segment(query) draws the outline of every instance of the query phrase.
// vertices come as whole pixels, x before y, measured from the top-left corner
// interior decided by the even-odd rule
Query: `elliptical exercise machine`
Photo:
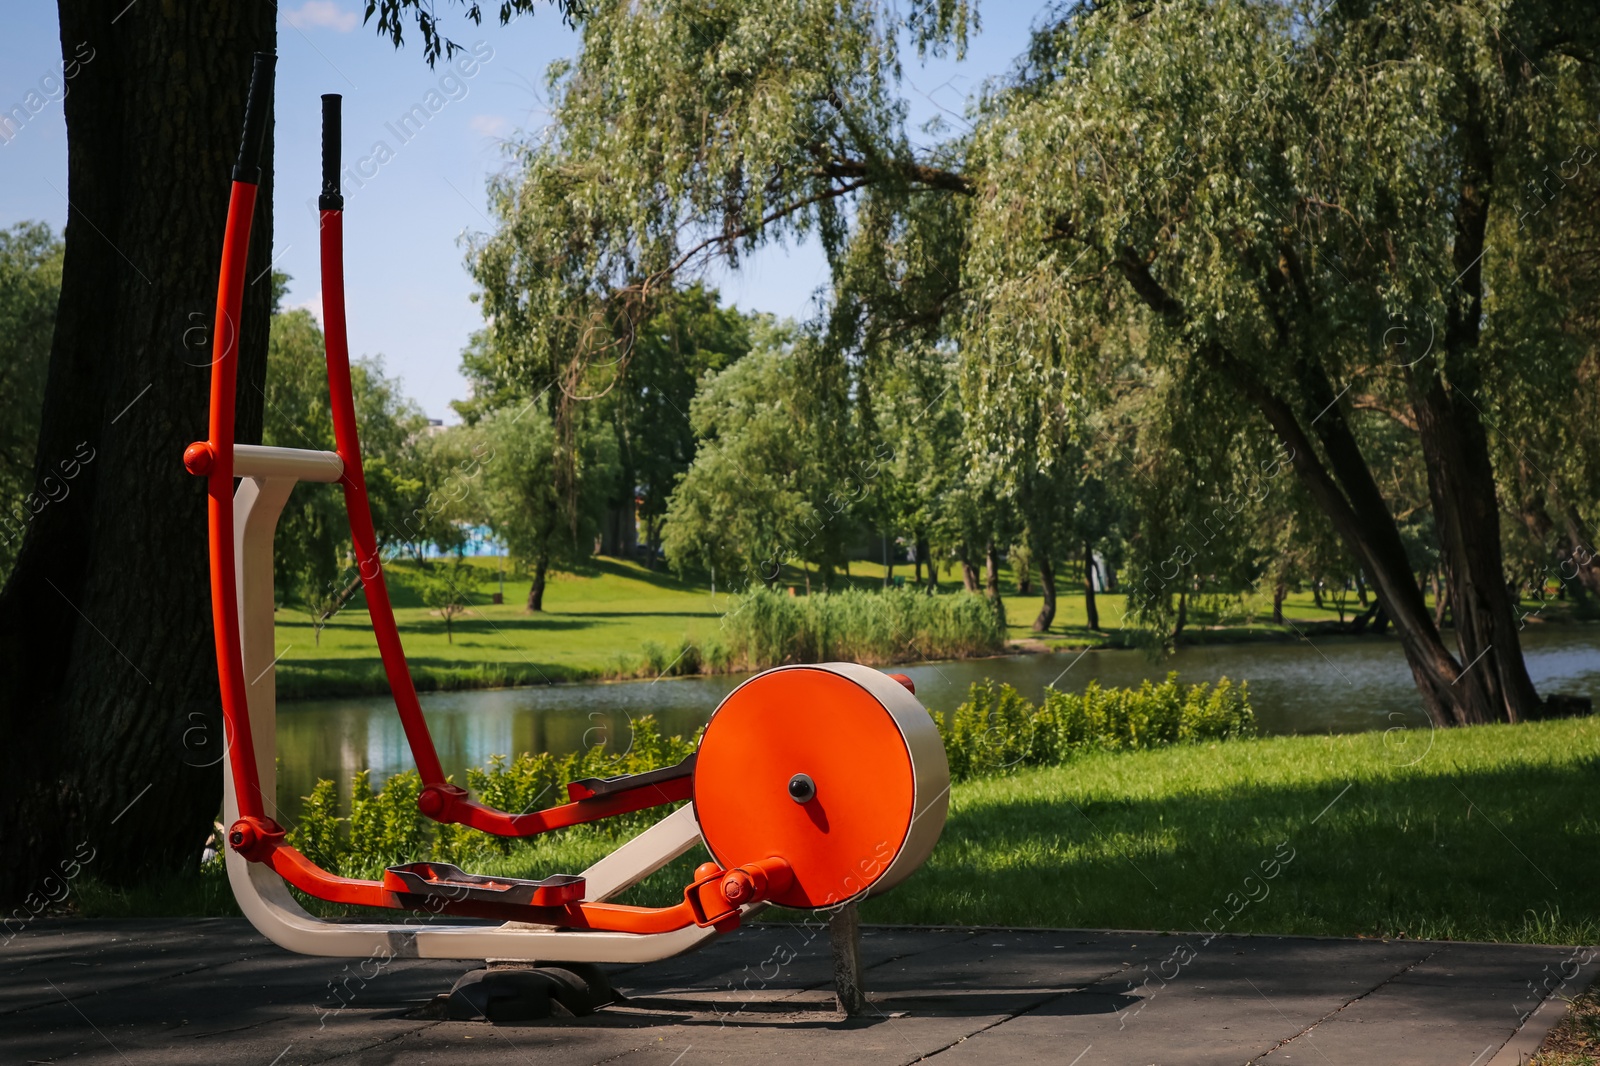
[[[821,910],[886,890],[912,873],[930,855],[946,817],[949,776],[943,743],[907,678],[848,663],[781,667],[753,676],[728,695],[711,717],[696,752],[680,763],[643,773],[568,783],[568,803],[517,815],[486,806],[446,779],[411,679],[392,611],[366,493],[351,383],[345,316],[340,168],[340,96],[323,96],[323,184],[319,202],[323,307],[335,453],[234,443],[238,328],[265,127],[271,112],[274,56],[256,55],[227,217],[213,334],[208,437],[185,449],[184,467],[206,479],[213,620],[226,740],[224,812],[228,877],[241,909],[260,932],[288,950],[317,955],[642,963],[682,953],[734,928],[763,905]],[[271,811],[276,785],[272,535],[283,506],[299,480],[341,485],[365,597],[392,694],[423,786],[417,805],[427,817],[504,837],[525,837],[630,812],[689,801],[582,872],[532,880],[472,875],[447,864],[421,861],[388,868],[380,881],[346,878],[324,870],[292,846]],[[672,907],[641,907],[606,902],[703,842],[710,854]],[[310,915],[288,891],[290,885],[313,897],[345,904],[479,921],[329,922]]]

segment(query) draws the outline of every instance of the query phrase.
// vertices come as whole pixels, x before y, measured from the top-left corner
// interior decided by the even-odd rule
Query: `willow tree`
[[[1183,375],[1210,378],[1257,412],[1259,426],[1283,443],[1307,491],[1377,587],[1432,719],[1442,724],[1535,718],[1541,709],[1522,660],[1501,558],[1498,505],[1488,439],[1495,405],[1482,337],[1495,328],[1482,304],[1502,255],[1484,243],[1490,219],[1511,207],[1497,193],[1553,146],[1528,143],[1590,77],[1576,8],[1506,2],[1440,8],[1419,2],[1334,5],[1315,22],[1316,5],[1240,2],[1081,6],[1039,35],[1024,82],[992,99],[970,161],[983,174],[965,263],[968,285],[984,282],[986,300],[967,339],[975,358],[1013,346],[1018,329],[1040,336],[1039,348],[1081,368],[1110,307],[1122,306],[1149,331],[1148,358]],[[1424,608],[1396,523],[1352,416],[1353,393],[1382,395],[1414,419],[1455,607],[1457,658]],[[1570,135],[1594,107],[1552,124]]]
[[[901,39],[934,48],[962,46],[969,10],[956,0],[911,5],[902,19],[872,0],[826,4],[614,1],[597,5],[577,61],[553,72],[554,121],[495,190],[498,229],[474,250],[492,330],[503,332],[508,363],[557,382],[584,379],[584,367],[625,348],[637,306],[671,277],[772,242],[815,233],[833,268],[826,337],[842,354],[870,362],[904,340],[959,344],[971,368],[964,396],[984,448],[1031,481],[1097,406],[1107,338],[1137,338],[1139,357],[1197,394],[1218,394],[1252,415],[1247,440],[1217,454],[1290,456],[1304,488],[1376,587],[1434,721],[1461,723],[1534,717],[1541,707],[1523,664],[1503,568],[1491,438],[1506,377],[1489,356],[1500,322],[1487,307],[1507,257],[1485,238],[1510,205],[1503,190],[1565,152],[1593,107],[1590,22],[1577,5],[1504,0],[1442,8],[1424,1],[1317,4],[1276,0],[1074,3],[1054,9],[1013,74],[978,103],[973,132],[914,149],[896,91]],[[1376,404],[1397,411],[1413,427],[1458,623],[1453,651],[1425,609],[1394,509],[1374,469],[1374,441],[1355,412]],[[1553,372],[1523,384],[1554,403],[1570,399],[1572,383]]]

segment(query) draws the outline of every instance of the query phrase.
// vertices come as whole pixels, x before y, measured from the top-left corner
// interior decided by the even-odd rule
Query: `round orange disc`
[[[889,709],[864,687],[839,673],[819,668],[783,668],[753,677],[726,698],[705,727],[694,772],[694,805],[706,845],[724,869],[775,856],[785,859],[795,874],[790,888],[771,897],[775,903],[798,908],[824,907],[864,892],[888,870],[903,846],[911,825],[916,789],[908,746]]]

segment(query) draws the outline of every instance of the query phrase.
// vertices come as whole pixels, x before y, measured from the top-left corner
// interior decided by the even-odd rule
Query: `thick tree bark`
[[[1276,625],[1285,625],[1285,619],[1283,608],[1287,593],[1287,584],[1280,580],[1274,585],[1272,622]]]
[[[1056,612],[1056,586],[1053,565],[1047,554],[1041,554],[1037,562],[1043,599],[1041,609],[1032,626],[1033,632],[1047,632],[1053,622]]]
[[[1097,606],[1094,573],[1095,569],[1092,544],[1086,541],[1083,547],[1085,600],[1088,628],[1097,632],[1100,628],[1100,624]]]
[[[94,849],[93,875],[116,884],[194,865],[220,805],[222,738],[209,608],[205,484],[182,469],[182,449],[205,435],[211,322],[232,165],[238,151],[252,51],[274,49],[276,12],[270,5],[213,2],[177,5],[61,0],[63,57],[81,57],[62,104],[68,132],[68,216],[61,295],[37,453],[36,478],[76,455],[83,463],[69,496],[35,516],[0,604],[0,902],[23,899],[83,843]],[[259,442],[270,295],[272,169],[270,125],[241,322],[238,440]]]
[[[985,588],[987,596],[992,600],[998,600],[1000,594],[999,587],[997,549],[992,537],[986,542],[985,561]]]
[[[1476,410],[1436,380],[1416,408],[1436,525],[1447,582],[1453,630],[1464,668],[1457,686],[1467,688],[1463,700],[1471,705],[1468,721],[1526,720],[1538,717],[1541,705],[1522,656],[1513,600],[1506,587],[1499,531],[1499,510],[1486,436]]]
[[[549,557],[541,554],[535,565],[535,572],[528,597],[526,610],[530,612],[541,612],[549,563]]]

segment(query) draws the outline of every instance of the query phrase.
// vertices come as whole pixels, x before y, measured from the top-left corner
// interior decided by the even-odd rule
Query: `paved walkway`
[[[695,1066],[702,1063],[909,1063],[1059,1066],[1185,1064],[1366,1066],[1411,1063],[1503,1066],[1530,1052],[1563,1008],[1557,999],[1520,1024],[1583,956],[1564,948],[1295,938],[1174,936],[1098,931],[993,931],[868,928],[861,946],[873,1008],[868,1017],[847,1021],[833,1013],[826,930],[778,925],[741,930],[698,953],[612,975],[629,1002],[587,1017],[509,1025],[428,1020],[417,1008],[450,986],[469,964],[411,960],[378,964],[294,956],[265,942],[242,920],[41,922],[0,945],[0,1063],[95,1062],[135,1064],[410,1064],[533,1063],[554,1066]]]

